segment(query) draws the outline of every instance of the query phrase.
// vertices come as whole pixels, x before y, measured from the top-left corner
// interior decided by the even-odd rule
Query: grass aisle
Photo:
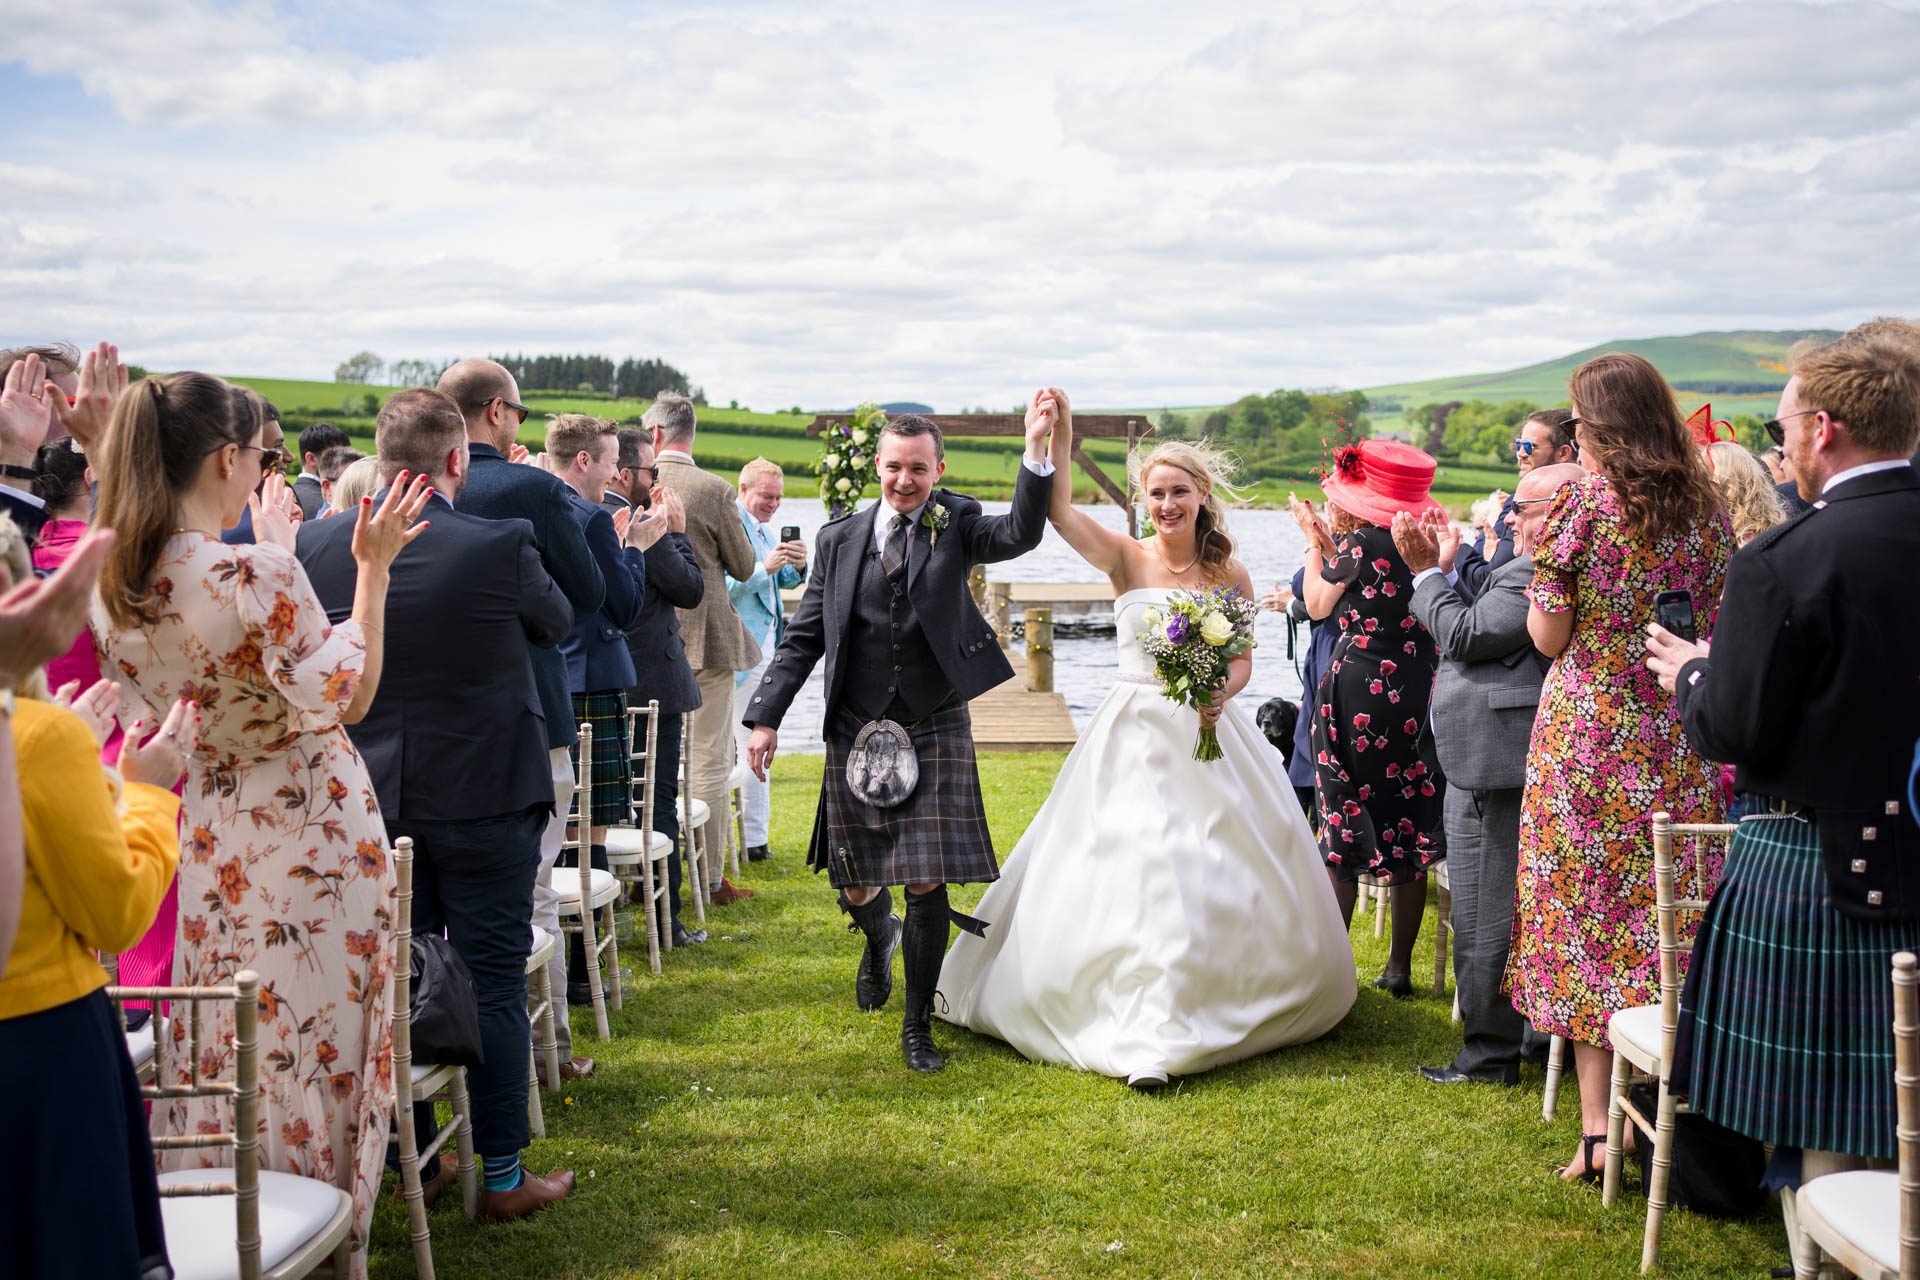
[[[1426,1086],[1414,1066],[1447,1061],[1457,1044],[1447,1003],[1424,990],[1433,963],[1429,936],[1415,959],[1419,998],[1396,1002],[1367,986],[1385,955],[1366,924],[1354,928],[1362,995],[1344,1024],[1324,1040],[1215,1071],[1154,1096],[1135,1095],[1119,1082],[1027,1062],[1001,1044],[935,1023],[949,1069],[926,1079],[905,1070],[897,1048],[901,987],[884,1013],[863,1016],[853,1008],[852,978],[859,952],[824,882],[800,865],[820,776],[820,757],[782,757],[775,773],[773,859],[748,873],[756,899],[716,911],[707,946],[673,953],[661,978],[646,974],[643,947],[622,955],[633,974],[611,1044],[594,1041],[590,1016],[574,1017],[576,1050],[599,1059],[598,1076],[546,1101],[548,1136],[528,1153],[533,1169],[574,1168],[580,1187],[571,1201],[519,1224],[486,1227],[464,1221],[451,1194],[430,1216],[441,1275],[742,1277],[1053,1276],[1163,1277],[1632,1275],[1637,1267],[1644,1207],[1631,1171],[1624,1201],[1603,1213],[1597,1189],[1560,1183],[1549,1171],[1574,1149],[1578,1126],[1570,1074],[1556,1123],[1539,1120],[1540,1074],[1529,1067],[1521,1089]],[[1759,1275],[1788,1256],[1777,1216],[1730,1224],[1676,1212],[1667,1221],[1662,1272],[1682,1276]],[[981,759],[997,849],[1008,852],[1045,797],[1063,756],[1007,755]],[[384,1195],[374,1225],[373,1276],[413,1276],[403,1207]]]

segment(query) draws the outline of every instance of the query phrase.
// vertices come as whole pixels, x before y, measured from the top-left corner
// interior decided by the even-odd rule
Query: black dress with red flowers
[[[1442,815],[1444,782],[1433,765],[1422,758],[1421,737],[1428,715],[1438,656],[1435,641],[1411,611],[1412,578],[1385,528],[1370,526],[1336,538],[1336,556],[1323,570],[1323,579],[1347,586],[1336,609],[1340,632],[1318,691],[1318,709],[1312,725],[1316,799],[1322,819],[1318,839],[1325,861],[1345,880],[1368,874],[1390,884],[1407,883],[1444,854]]]

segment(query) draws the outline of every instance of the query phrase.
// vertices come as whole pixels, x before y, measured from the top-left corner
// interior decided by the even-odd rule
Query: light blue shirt
[[[760,645],[764,655],[779,643],[784,631],[784,617],[779,591],[804,584],[806,577],[805,568],[791,565],[783,567],[777,575],[769,575],[764,562],[778,544],[772,531],[737,504],[744,529],[755,554],[755,566],[751,575],[743,580],[727,577],[729,597],[748,631]],[[751,672],[736,672],[736,688],[744,686]]]

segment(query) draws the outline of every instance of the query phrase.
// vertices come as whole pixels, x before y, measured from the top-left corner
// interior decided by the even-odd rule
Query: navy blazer
[[[570,512],[583,531],[585,540],[605,583],[605,598],[597,611],[577,615],[572,627],[561,643],[570,691],[576,694],[628,689],[635,682],[634,666],[624,637],[627,630],[638,622],[646,596],[646,564],[643,551],[622,544],[609,512],[569,490]]]
[[[37,544],[39,535],[50,515],[45,506],[36,503],[19,491],[7,486],[0,486],[0,513],[10,516],[26,536],[30,543]]]
[[[599,609],[605,593],[604,582],[569,503],[574,491],[557,477],[537,467],[511,463],[494,447],[473,441],[468,448],[472,466],[455,503],[460,511],[489,519],[524,519],[531,523],[541,562],[570,603],[574,619]],[[572,746],[577,738],[577,725],[573,718],[565,661],[557,647],[536,645],[532,654],[535,678],[546,720],[549,747]]]
[[[639,706],[655,700],[664,713],[685,713],[699,708],[703,702],[680,633],[678,610],[695,608],[703,599],[704,581],[691,541],[686,534],[669,532],[655,545],[647,559],[647,593],[638,622],[625,634],[636,677],[629,691],[629,703]],[[629,504],[610,492],[601,504],[609,513],[627,509]]]
[[[383,672],[366,717],[347,731],[367,766],[385,820],[466,822],[553,804],[546,725],[534,682],[528,643],[551,644],[565,633],[573,612],[540,561],[528,522],[488,520],[460,512],[436,494],[423,514],[428,527],[395,558],[386,599]],[[350,616],[358,572],[351,549],[355,519],[338,516],[304,523],[295,548],[318,597],[334,623]]]

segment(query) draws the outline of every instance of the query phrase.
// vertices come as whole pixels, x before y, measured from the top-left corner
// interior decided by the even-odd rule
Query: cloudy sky
[[[5,0],[0,109],[15,124],[0,162],[0,341],[112,338],[148,366],[321,378],[354,350],[432,359],[504,349],[661,355],[715,397],[764,408],[903,398],[1004,407],[1042,381],[1068,386],[1084,406],[1202,405],[1281,385],[1363,384],[1521,364],[1607,339],[1723,328],[1846,325],[1876,313],[1920,313],[1920,2],[1524,3],[1002,4],[426,4],[234,4]]]

